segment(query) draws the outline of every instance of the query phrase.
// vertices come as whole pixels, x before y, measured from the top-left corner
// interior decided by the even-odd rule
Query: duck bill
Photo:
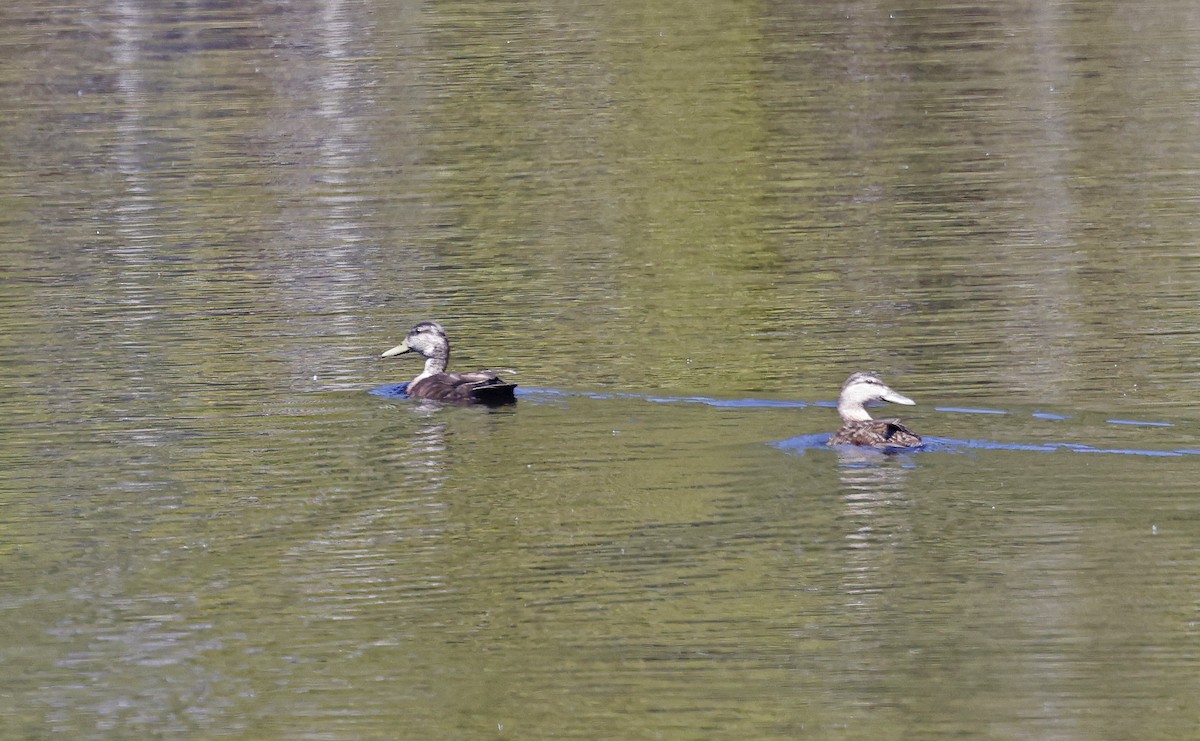
[[[380,357],[383,358],[393,357],[405,353],[410,352],[411,348],[405,342],[382,353]]]
[[[904,405],[915,405],[916,402],[890,389],[888,389],[887,393],[880,398],[888,402]]]

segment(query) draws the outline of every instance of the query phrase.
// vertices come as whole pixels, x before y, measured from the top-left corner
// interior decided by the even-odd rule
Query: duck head
[[[402,343],[382,353],[383,358],[392,357],[409,352],[414,352],[427,358],[442,355],[449,357],[449,342],[443,327],[435,322],[421,322],[412,328]]]
[[[873,373],[857,372],[850,376],[844,384],[839,395],[837,410],[843,421],[867,421],[872,419],[865,408],[867,403],[882,401],[905,405],[915,405],[914,401],[900,394],[889,387]]]
[[[435,322],[421,322],[412,328],[402,343],[382,353],[381,358],[388,358],[410,352],[416,353],[426,358],[424,371],[414,381],[445,371],[449,361],[450,347],[448,339],[442,326]]]

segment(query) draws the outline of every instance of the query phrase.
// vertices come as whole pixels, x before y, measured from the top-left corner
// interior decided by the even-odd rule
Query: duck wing
[[[482,403],[492,405],[514,403],[516,384],[508,383],[493,373],[486,371],[470,373],[441,373],[430,376],[411,384],[406,391],[408,396],[439,401],[467,403]]]
[[[879,430],[882,436],[884,445],[899,447],[914,447],[922,445],[922,438],[910,429],[898,419],[889,419],[879,420]]]
[[[923,444],[920,437],[897,419],[881,419],[858,422],[847,422],[832,436],[828,443],[830,445],[852,445],[891,448],[917,447]]]

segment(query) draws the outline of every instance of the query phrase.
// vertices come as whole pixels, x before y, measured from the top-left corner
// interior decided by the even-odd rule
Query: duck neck
[[[839,415],[844,422],[859,422],[870,421],[873,419],[866,410],[862,402],[855,399],[840,399],[837,408]]]
[[[425,363],[423,371],[409,383],[414,383],[434,375],[445,372],[448,365],[448,353],[427,357]]]

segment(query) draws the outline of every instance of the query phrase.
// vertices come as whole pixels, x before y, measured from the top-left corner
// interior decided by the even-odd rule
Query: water
[[[1182,0],[1146,7],[1100,1],[1013,7],[697,3],[536,5],[509,3],[76,4],[9,3],[0,33],[0,220],[3,255],[0,595],[0,736],[251,738],[1192,738],[1198,723],[1197,505],[1200,248],[1197,243],[1197,9]],[[425,318],[447,325],[457,368],[514,367],[520,402],[492,410],[422,404],[394,394],[419,363],[376,357]],[[852,370],[873,369],[919,405],[898,410],[930,445],[892,456],[826,447],[837,388]]]

